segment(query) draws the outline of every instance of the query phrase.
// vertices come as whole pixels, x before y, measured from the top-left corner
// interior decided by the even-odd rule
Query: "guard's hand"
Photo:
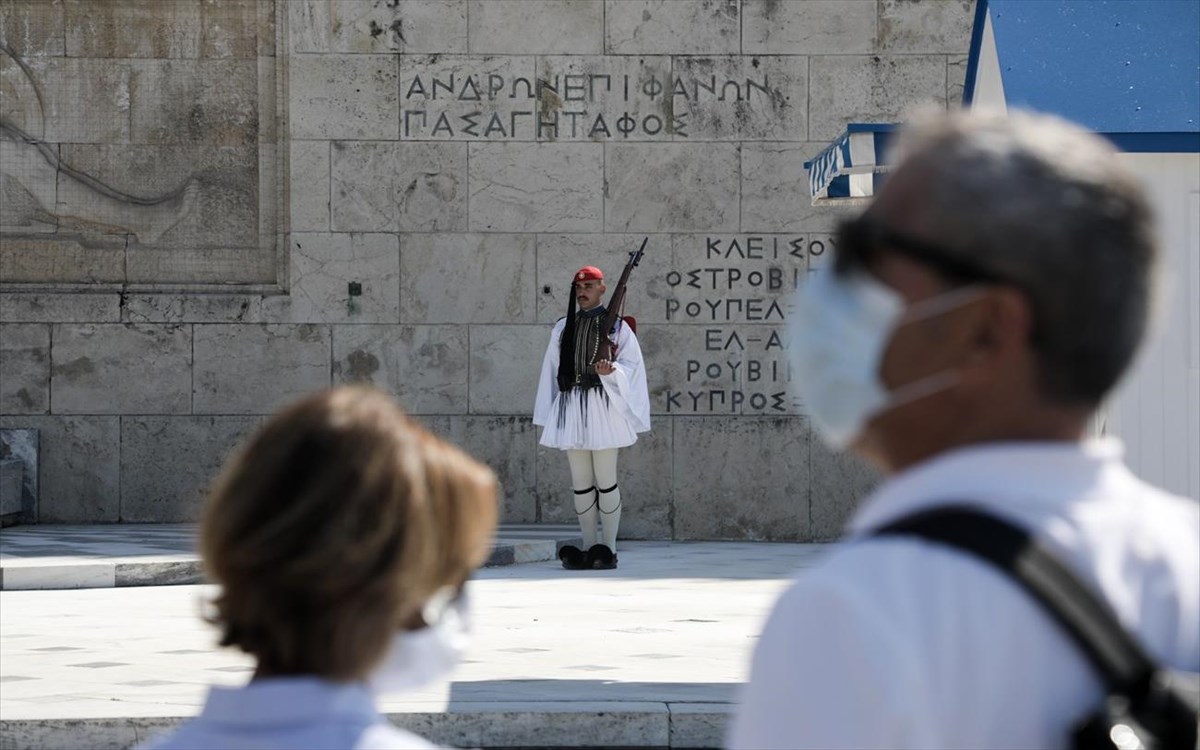
[[[598,375],[608,375],[615,371],[613,363],[607,360],[600,360],[595,363],[595,369]]]

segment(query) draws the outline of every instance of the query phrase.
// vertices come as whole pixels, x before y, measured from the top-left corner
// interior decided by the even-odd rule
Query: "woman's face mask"
[[[901,295],[864,273],[837,275],[824,269],[811,275],[795,295],[795,314],[790,325],[790,351],[796,386],[823,440],[835,450],[844,450],[859,436],[872,417],[947,388],[959,381],[957,372],[944,371],[929,375],[889,392],[879,376],[883,356],[896,328],[939,315],[973,300],[981,292],[977,286],[959,288],[918,302],[906,309]]]
[[[410,631],[398,631],[394,636],[388,652],[384,659],[368,678],[367,683],[377,693],[410,691],[436,683],[447,677],[459,663],[470,641],[469,613],[466,589],[458,590],[448,586],[430,599],[423,609],[423,618],[428,627]]]

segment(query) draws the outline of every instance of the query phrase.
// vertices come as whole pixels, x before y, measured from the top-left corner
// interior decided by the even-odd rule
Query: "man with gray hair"
[[[815,427],[832,447],[852,449],[882,469],[888,478],[865,500],[848,528],[848,540],[813,569],[803,572],[779,599],[762,633],[729,738],[732,748],[1050,748],[1067,746],[1075,723],[1102,703],[1105,691],[1086,656],[1028,592],[977,558],[944,545],[880,531],[932,509],[963,506],[1006,520],[1048,548],[1114,611],[1121,624],[1160,666],[1200,671],[1200,514],[1196,503],[1144,484],[1125,467],[1117,440],[1086,438],[1087,422],[1133,360],[1155,304],[1157,249],[1151,212],[1141,188],[1103,139],[1056,118],[1020,114],[1010,119],[961,114],[925,117],[901,135],[899,163],[868,210],[840,228],[833,270],[815,273],[798,293],[790,351]]]

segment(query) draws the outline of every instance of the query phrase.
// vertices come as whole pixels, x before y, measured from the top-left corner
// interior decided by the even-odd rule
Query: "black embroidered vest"
[[[602,304],[590,310],[577,313],[575,324],[574,368],[574,387],[586,390],[600,387],[601,381],[595,370],[594,364],[598,355],[601,338],[600,328],[605,309]]]

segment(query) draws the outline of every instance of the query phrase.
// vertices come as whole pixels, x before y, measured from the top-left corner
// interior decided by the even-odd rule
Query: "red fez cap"
[[[585,266],[576,272],[574,276],[574,281],[579,282],[590,280],[594,280],[603,281],[603,274],[600,269],[593,266]]]

